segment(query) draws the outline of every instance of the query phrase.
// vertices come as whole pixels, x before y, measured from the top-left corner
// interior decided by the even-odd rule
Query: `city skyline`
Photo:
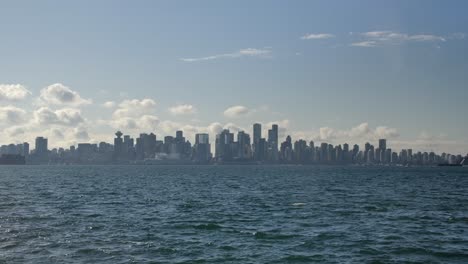
[[[30,146],[28,142],[0,146],[0,164],[7,164],[238,164],[333,164],[400,165],[414,165],[467,164],[468,155],[447,153],[423,152],[409,148],[398,150],[387,146],[387,139],[379,138],[376,146],[367,141],[363,147],[356,144],[350,144],[346,143],[335,145],[325,142],[306,141],[300,138],[293,140],[289,134],[284,141],[280,143],[279,136],[280,127],[273,123],[264,136],[262,132],[262,124],[256,123],[252,125],[252,137],[245,131],[232,132],[228,129],[223,129],[215,135],[214,147],[211,143],[209,133],[197,133],[193,144],[184,135],[184,131],[178,129],[174,136],[159,137],[153,133],[140,133],[138,137],[132,137],[119,131],[114,134],[113,144],[103,141],[96,144],[82,142],[72,146],[49,149],[47,138],[40,136],[35,138],[34,149],[30,150]]]
[[[364,1],[359,4],[324,1],[299,1],[294,3],[255,1],[184,3],[184,9],[175,1],[142,1],[138,6],[128,2],[108,1],[71,3],[50,0],[39,3],[3,2],[0,7],[5,13],[0,19],[0,34],[5,37],[0,44],[0,55],[4,62],[0,66],[0,144],[33,142],[38,134],[49,138],[55,148],[79,143],[108,141],[108,135],[121,130],[136,138],[141,130],[163,135],[174,135],[177,130],[184,130],[187,137],[194,139],[196,133],[216,134],[222,129],[251,131],[250,123],[279,124],[279,141],[283,142],[287,136],[335,144],[346,142],[364,144],[386,137],[397,149],[410,148],[430,152],[467,153],[468,122],[463,122],[468,108],[468,92],[466,88],[468,19],[463,11],[468,7],[466,2],[406,1]],[[270,12],[263,12],[266,4]]]

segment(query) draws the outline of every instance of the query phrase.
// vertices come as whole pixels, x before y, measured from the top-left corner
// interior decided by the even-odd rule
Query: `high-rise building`
[[[250,159],[252,156],[251,145],[250,138],[249,134],[248,134],[243,131],[239,131],[237,137],[237,155],[239,159]]]
[[[265,156],[264,154],[265,150],[265,146],[260,143],[262,139],[261,136],[262,136],[261,125],[262,124],[256,123],[253,126],[253,156],[254,160],[259,161],[264,160]]]
[[[43,137],[37,137],[35,140],[35,153],[36,155],[40,155],[47,154],[48,152],[48,139]]]
[[[179,130],[177,131],[176,132],[176,140],[185,140],[183,136],[183,131]]]
[[[309,159],[307,144],[308,143],[304,140],[300,139],[301,140],[295,141],[294,146],[294,158],[295,162],[301,163],[303,164],[308,163]]]
[[[311,162],[315,162],[316,160],[316,155],[315,146],[313,141],[310,141],[309,144],[309,150],[308,148],[309,154],[309,161]]]
[[[23,144],[23,155],[25,156],[29,156],[30,148],[29,143],[25,142]]]
[[[229,131],[228,129],[224,129],[221,133],[216,136],[215,155],[216,159],[220,161],[230,161],[233,159],[234,155],[234,134]]]
[[[256,122],[253,126],[253,142],[254,144],[259,142],[261,138],[261,124],[257,123]]]
[[[328,158],[328,143],[321,143],[320,148],[320,162],[325,163],[329,161]]]
[[[209,142],[209,135],[205,133],[195,134],[195,141],[193,159],[195,162],[202,163],[206,163],[210,161],[212,157],[211,150],[211,146]]]
[[[412,149],[407,149],[407,161],[411,163],[413,159],[413,156]]]
[[[195,144],[209,144],[209,135],[205,133],[200,133],[195,135]]]
[[[122,159],[123,147],[123,141],[122,137],[123,133],[120,131],[115,132],[116,138],[114,138],[114,160],[118,160]]]
[[[285,141],[281,143],[280,150],[280,160],[284,162],[291,162],[293,158],[293,153],[292,140],[290,136],[288,134]]]
[[[278,160],[278,125],[274,124],[273,124],[271,129],[269,130],[268,131],[268,152],[269,160],[275,162]]]
[[[386,151],[386,139],[379,139],[379,149],[382,151]]]
[[[358,161],[359,145],[355,144],[353,145],[352,154],[352,160],[354,161]]]

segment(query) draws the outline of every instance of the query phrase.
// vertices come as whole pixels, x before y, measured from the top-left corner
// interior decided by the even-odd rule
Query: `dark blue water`
[[[400,262],[423,263],[468,263],[468,168],[415,168],[288,166],[193,166],[81,166],[31,167],[0,167],[0,263],[314,263],[393,263]]]

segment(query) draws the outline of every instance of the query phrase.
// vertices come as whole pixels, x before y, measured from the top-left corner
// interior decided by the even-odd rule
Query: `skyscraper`
[[[221,133],[216,136],[215,154],[216,158],[217,159],[221,161],[228,161],[232,160],[233,156],[233,152],[234,134],[229,131],[228,129],[224,129]]]
[[[123,149],[123,141],[122,137],[123,133],[120,131],[115,132],[116,138],[114,138],[114,158],[115,160],[119,160],[121,157]]]
[[[25,142],[24,141],[22,151],[22,155],[26,157],[29,155],[29,143]]]
[[[43,137],[37,137],[35,140],[35,151],[36,155],[42,155],[47,153],[48,151],[48,139]]]
[[[323,142],[322,144],[321,142],[320,149],[320,162],[324,163],[325,161],[325,163],[329,161],[328,158],[328,143]]]
[[[209,144],[209,135],[205,133],[200,133],[195,135],[195,144]]]
[[[239,131],[237,137],[237,149],[238,157],[241,159],[250,159],[252,155],[250,154],[252,153],[251,148],[250,138],[249,134],[248,134],[243,131]]]
[[[261,124],[257,123],[256,122],[253,126],[253,142],[254,144],[259,142],[261,138]]]
[[[211,147],[209,141],[209,135],[205,133],[195,134],[195,136],[194,154],[193,158],[195,162],[204,163],[208,162],[211,160],[212,156],[211,151]]]
[[[273,124],[271,129],[269,130],[268,131],[268,152],[269,160],[272,161],[277,161],[278,159],[278,125],[274,124]]]
[[[259,161],[263,159],[263,155],[264,149],[262,149],[262,147],[260,143],[262,138],[261,137],[261,124],[257,123],[256,122],[253,126],[253,159]]]

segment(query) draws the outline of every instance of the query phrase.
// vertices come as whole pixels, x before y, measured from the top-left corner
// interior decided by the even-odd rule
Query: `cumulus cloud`
[[[60,129],[56,127],[52,127],[54,128],[49,129],[48,133],[50,137],[56,140],[61,140],[65,139],[65,135],[63,133],[63,129]]]
[[[267,136],[268,134],[268,130],[271,129],[272,125],[274,124],[278,125],[278,136],[280,140],[286,137],[290,126],[290,122],[288,119],[284,119],[282,120],[272,121],[267,123],[266,126],[263,126],[263,130],[264,130],[262,133]]]
[[[468,142],[466,141],[450,139],[447,135],[442,134],[438,135],[434,135],[424,131],[422,131],[415,139],[409,140],[395,140],[391,142],[393,149],[406,149],[410,148],[413,149],[413,153],[416,151],[428,152],[435,151],[440,153],[443,152],[455,154],[461,153],[463,156],[468,148]]]
[[[227,108],[224,112],[224,116],[228,117],[229,118],[239,118],[239,117],[247,115],[249,113],[249,109],[248,108],[244,106],[238,105],[239,106],[234,106]]]
[[[16,124],[24,122],[26,118],[26,111],[20,108],[12,106],[6,106],[4,107],[0,107],[0,121],[5,122],[11,124]]]
[[[102,104],[102,106],[106,108],[114,108],[116,105],[117,104],[113,101],[108,101]]]
[[[430,34],[409,34],[392,31],[386,30],[384,31],[371,31],[358,34],[364,39],[360,41],[350,44],[351,46],[360,47],[373,47],[385,45],[397,45],[402,44],[408,42],[445,42],[447,38],[442,36]]]
[[[9,137],[13,138],[19,136],[19,135],[23,135],[26,131],[24,127],[22,126],[12,126],[5,129],[4,128],[4,133]]]
[[[236,52],[213,55],[209,56],[192,58],[182,58],[179,60],[186,62],[191,62],[206,61],[220,59],[232,58],[249,57],[261,57],[266,58],[271,57],[271,52],[272,54],[271,48],[255,49],[257,48],[245,48],[247,49],[242,49]]]
[[[151,99],[146,98],[141,100],[136,99],[130,100],[125,100],[121,102],[116,110],[114,111],[113,116],[114,118],[131,117],[138,117],[153,112],[156,105],[155,101]]]
[[[80,96],[77,92],[72,90],[68,87],[60,83],[56,83],[42,89],[40,93],[40,99],[43,103],[55,105],[66,105],[77,106],[86,104],[90,104],[92,101],[89,99],[85,99]]]
[[[303,137],[309,140],[319,141],[331,143],[341,143],[348,142],[363,143],[367,141],[371,142],[376,141],[381,138],[392,139],[397,139],[400,135],[397,129],[385,126],[378,126],[375,128],[371,128],[367,122],[365,122],[360,124],[349,129],[336,129],[329,127],[322,127],[317,130],[311,131],[297,131],[293,133],[295,135],[299,137]]]
[[[34,122],[39,125],[43,125],[45,126],[53,124],[67,126],[76,126],[84,122],[85,120],[82,115],[80,110],[78,109],[67,108],[61,109],[54,111],[46,107],[42,107],[33,112]]]
[[[26,87],[20,84],[0,84],[0,100],[16,101],[25,99],[27,96],[32,95],[30,91],[26,89]]]
[[[327,39],[335,37],[333,34],[325,33],[321,33],[317,34],[307,34],[301,37],[302,40],[312,40],[323,39]]]
[[[156,116],[154,114],[156,103],[153,99],[146,98],[139,100],[140,99],[124,100],[119,104],[117,109],[113,112],[112,119],[110,121],[110,125],[115,128],[125,130],[125,129],[136,130],[138,129],[143,130],[154,130],[159,123],[159,118]]]
[[[74,136],[76,140],[87,141],[90,139],[87,129],[83,127],[76,127],[78,128],[74,128]]]
[[[223,128],[222,124],[221,124],[217,122],[213,122],[215,123],[211,123],[208,127],[208,132],[213,135],[215,135],[221,132]]]
[[[188,104],[184,104],[175,106],[169,108],[169,112],[174,115],[188,115],[193,114],[196,112],[196,108],[192,105]]]
[[[233,123],[228,123],[224,125],[223,129],[227,129],[231,131],[229,132],[233,132],[236,133],[240,131],[246,131],[246,130],[239,126]]]
[[[113,127],[120,130],[140,130],[138,131],[148,130],[155,131],[158,126],[159,122],[160,122],[158,117],[153,115],[144,115],[140,117],[120,117],[111,121],[110,122],[112,127]]]
[[[183,128],[183,124],[176,122],[168,120],[164,120],[166,121],[162,121],[159,127],[163,132],[167,134],[172,134],[176,132],[174,131],[181,129],[182,126]]]
[[[379,138],[395,138],[399,136],[399,135],[398,131],[394,128],[390,128],[385,126],[380,126],[375,129],[375,136]]]

